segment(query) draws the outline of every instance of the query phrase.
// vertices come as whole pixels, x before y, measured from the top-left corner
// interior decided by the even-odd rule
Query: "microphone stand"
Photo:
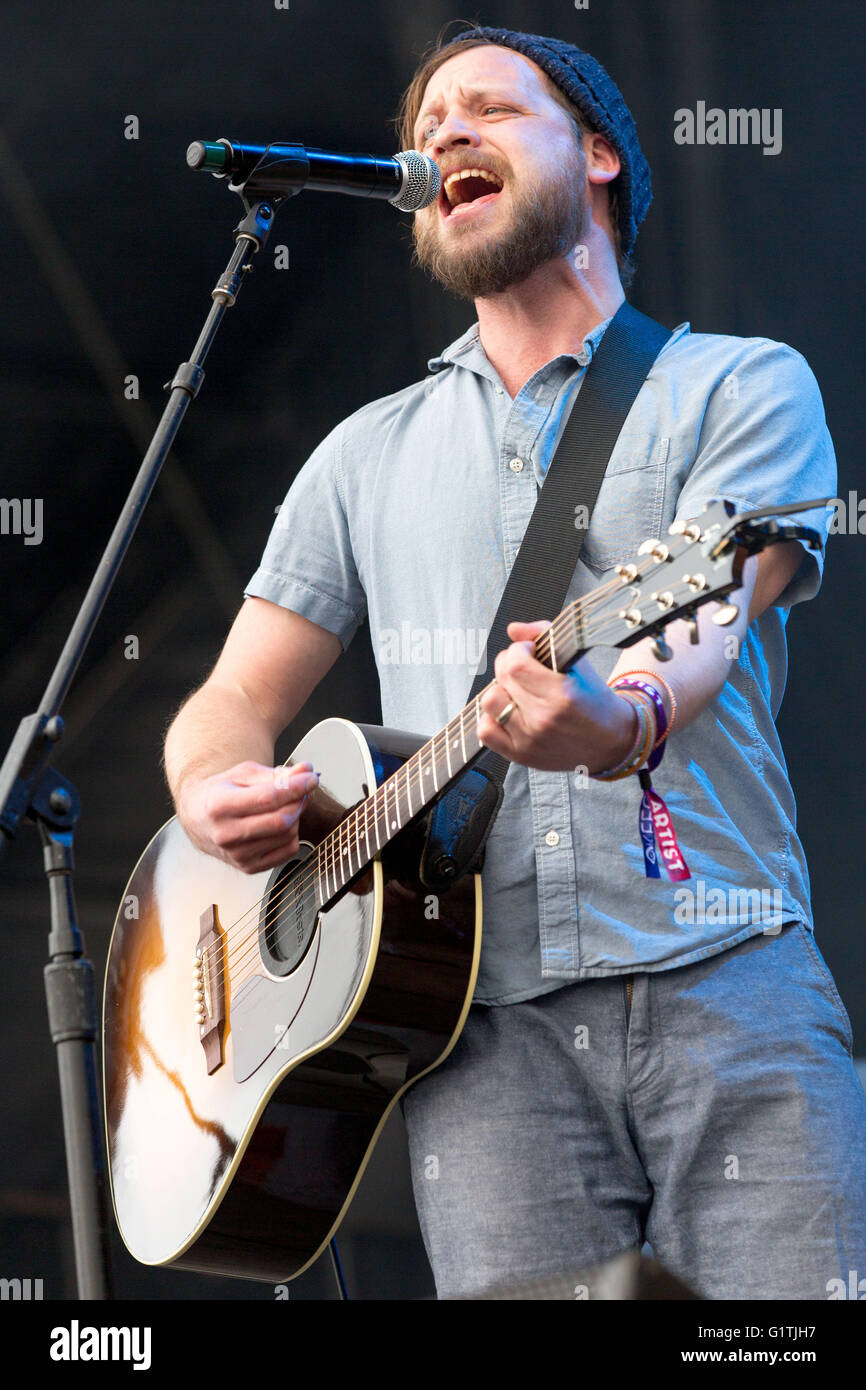
[[[23,818],[37,823],[41,839],[50,900],[49,962],[44,971],[49,1027],[57,1053],[79,1298],[98,1301],[113,1298],[106,1174],[96,1061],[98,1022],[93,966],[85,956],[85,943],[77,922],[72,878],[74,866],[74,829],[82,809],[76,788],[50,766],[54,747],[62,737],[63,723],[59,711],[190,402],[197,397],[204,377],[203,364],[226,310],[234,304],[254,255],[267,243],[277,205],[301,189],[268,184],[267,176],[254,172],[243,186],[232,188],[241,195],[246,214],[235,230],[235,249],[212,294],[213,303],[189,361],[181,363],[166,389],[171,395],[36,712],[22,719],[0,769],[0,856]]]

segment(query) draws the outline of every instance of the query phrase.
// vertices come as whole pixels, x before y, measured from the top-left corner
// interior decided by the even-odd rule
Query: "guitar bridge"
[[[225,991],[223,963],[224,934],[219,921],[217,906],[212,904],[200,917],[200,935],[194,961],[194,989],[195,1013],[201,1045],[204,1051],[208,1075],[214,1073],[224,1062],[223,1042],[225,1026]]]

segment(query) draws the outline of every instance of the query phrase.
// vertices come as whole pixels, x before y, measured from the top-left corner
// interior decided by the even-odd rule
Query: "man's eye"
[[[420,143],[424,144],[429,140],[438,128],[438,121],[432,118],[426,125],[422,127],[418,138]],[[480,109],[483,115],[493,112],[506,112],[511,109],[504,106],[494,104],[490,104]]]

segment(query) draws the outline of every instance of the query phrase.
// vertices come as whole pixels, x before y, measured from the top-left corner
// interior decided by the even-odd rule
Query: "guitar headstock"
[[[607,582],[570,608],[575,609],[573,635],[577,655],[594,646],[626,647],[649,635],[656,635],[655,656],[664,661],[673,654],[663,638],[664,627],[677,618],[690,624],[692,642],[698,642],[697,607],[716,599],[721,606],[711,615],[716,624],[729,625],[738,615],[738,606],[723,599],[740,586],[744,559],[770,545],[797,539],[814,549],[821,547],[821,535],[810,527],[778,521],[777,517],[826,505],[833,499],[820,499],[776,508],[758,509],[737,514],[734,503],[721,498],[706,505],[699,519],[674,522],[665,538],[645,539],[633,560],[616,566],[616,579]],[[561,633],[554,631],[558,670],[564,668],[565,627]]]

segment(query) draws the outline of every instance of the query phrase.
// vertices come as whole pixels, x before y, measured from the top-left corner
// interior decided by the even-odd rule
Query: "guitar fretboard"
[[[492,681],[455,717],[403,763],[399,769],[358,806],[318,845],[316,852],[316,878],[318,907],[324,906],[381,852],[383,848],[485,750],[477,735],[481,697],[492,687]],[[551,670],[563,670],[584,652],[583,599],[570,604],[550,627],[535,640],[534,656]]]

